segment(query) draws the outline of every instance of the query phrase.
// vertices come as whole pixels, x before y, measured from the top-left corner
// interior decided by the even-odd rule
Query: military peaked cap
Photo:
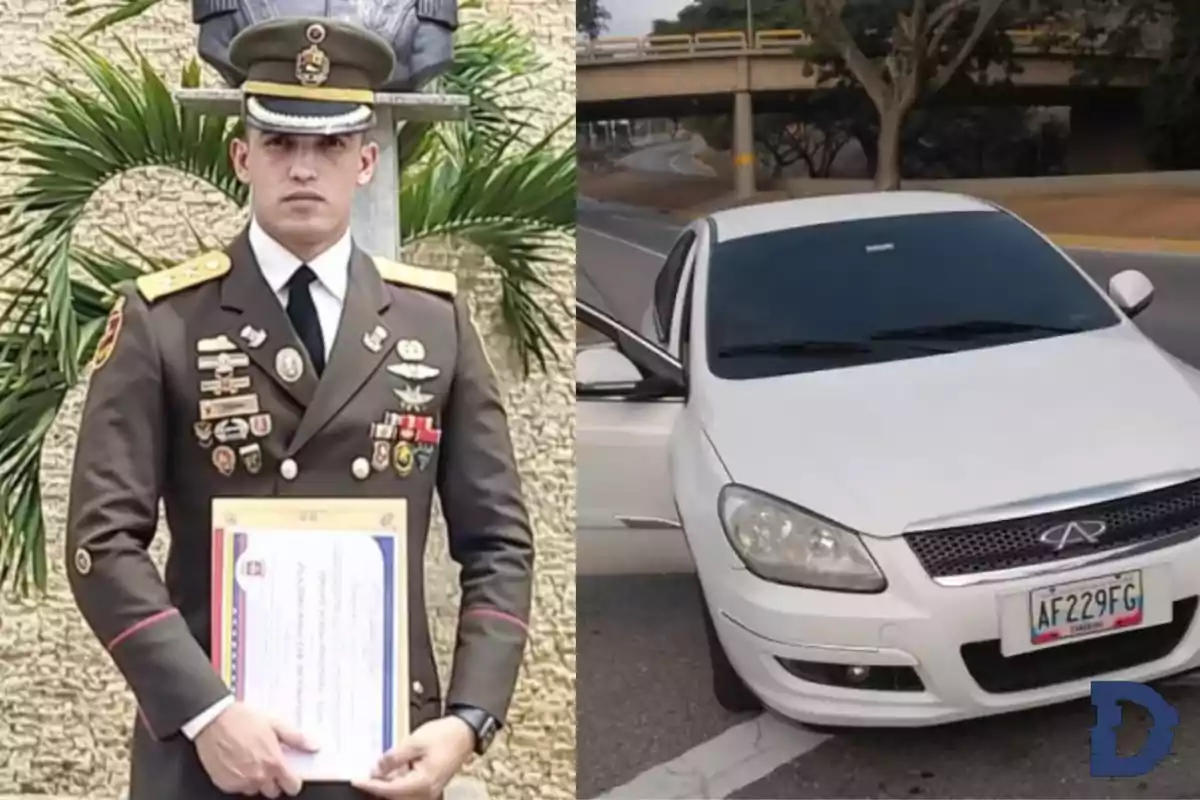
[[[390,44],[377,34],[351,22],[321,17],[279,17],[251,25],[239,33],[230,44],[229,61],[248,76],[242,87],[244,98],[243,111],[247,124],[268,132],[325,135],[363,131],[374,125],[375,90],[386,83],[394,69],[395,55]]]

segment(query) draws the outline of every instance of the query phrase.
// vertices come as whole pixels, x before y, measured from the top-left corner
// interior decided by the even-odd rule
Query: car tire
[[[712,683],[713,693],[719,705],[726,710],[737,713],[762,711],[763,707],[761,700],[753,693],[737,673],[727,655],[718,637],[708,605],[701,588],[699,592],[704,626],[707,640],[712,671]]]

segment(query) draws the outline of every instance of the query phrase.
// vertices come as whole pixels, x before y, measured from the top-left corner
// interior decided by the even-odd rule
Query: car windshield
[[[712,252],[707,296],[708,360],[713,374],[726,379],[747,379],[806,372],[999,345],[1111,326],[1120,320],[1102,296],[1052,247],[1020,221],[1004,213],[983,211],[938,213],[823,224],[765,233],[717,243]]]

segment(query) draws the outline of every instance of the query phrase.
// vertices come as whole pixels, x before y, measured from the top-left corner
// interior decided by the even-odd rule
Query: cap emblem
[[[318,86],[322,84],[328,79],[330,71],[330,62],[326,52],[316,45],[312,44],[300,52],[296,61],[296,78],[302,85],[311,86]],[[315,28],[320,26],[311,26]]]

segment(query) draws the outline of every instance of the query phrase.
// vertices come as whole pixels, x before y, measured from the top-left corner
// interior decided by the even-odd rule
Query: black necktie
[[[289,292],[287,314],[295,330],[308,352],[318,377],[322,374],[325,366],[325,354],[323,337],[319,320],[309,286],[316,278],[315,273],[306,265],[302,265],[288,281]]]

